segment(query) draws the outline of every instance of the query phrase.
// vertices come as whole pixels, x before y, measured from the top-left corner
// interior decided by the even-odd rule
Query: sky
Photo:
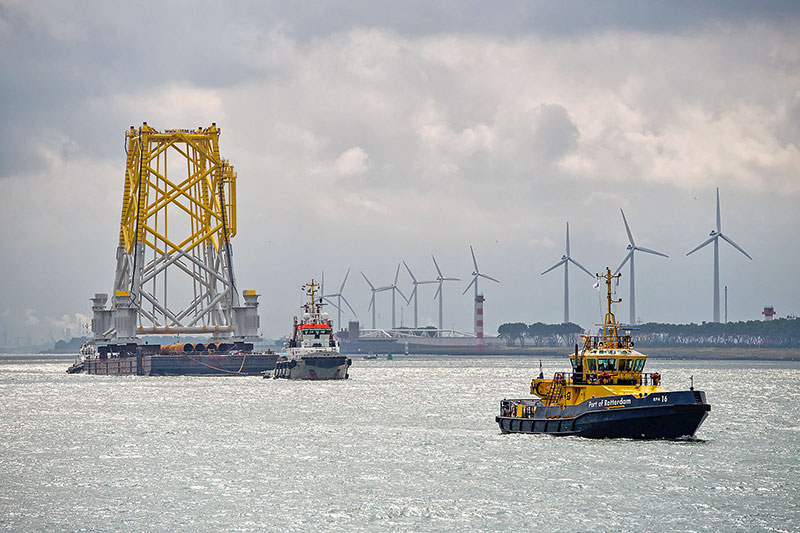
[[[715,188],[720,190],[722,231],[752,256],[752,261],[723,242],[720,251],[721,284],[728,287],[728,320],[759,320],[764,306],[773,305],[779,317],[800,312],[800,16],[800,7],[794,2],[538,2],[534,1],[288,2],[59,2],[0,0],[0,246],[0,335],[38,341],[78,332],[91,314],[89,297],[112,290],[125,161],[124,131],[133,125],[167,129],[219,125],[221,150],[238,171],[238,233],[232,242],[238,286],[259,292],[262,333],[270,338],[286,335],[302,301],[301,285],[324,271],[329,293],[351,268],[344,292],[364,326],[370,323],[368,286],[358,272],[364,272],[376,286],[392,283],[399,261],[405,260],[420,280],[434,278],[433,253],[445,275],[462,279],[444,285],[444,326],[471,332],[473,311],[471,291],[463,295],[473,269],[469,246],[473,245],[481,271],[501,282],[481,281],[487,334],[506,322],[562,322],[564,270],[540,274],[562,258],[568,221],[572,257],[593,273],[620,265],[628,244],[620,209],[624,211],[637,244],[670,256],[636,255],[636,317],[645,322],[699,323],[712,320],[712,246],[686,256],[715,226]],[[570,320],[588,328],[603,318],[592,276],[570,268]],[[439,318],[434,285],[420,286],[419,325],[434,325]],[[391,326],[391,295],[381,292],[376,301],[379,327]],[[628,323],[628,266],[618,288],[618,318]],[[403,268],[397,285],[408,295],[412,285]],[[402,309],[402,324],[413,324],[413,306]]]

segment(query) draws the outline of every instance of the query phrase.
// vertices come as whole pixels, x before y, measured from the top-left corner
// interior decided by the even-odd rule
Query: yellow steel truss
[[[132,255],[136,242],[142,243],[159,255],[190,251],[203,244],[211,245],[218,253],[225,240],[230,240],[236,233],[236,174],[229,162],[220,157],[218,142],[220,131],[215,124],[195,130],[172,130],[158,131],[145,123],[137,130],[132,127],[126,132],[127,155],[119,239],[119,246]],[[184,211],[190,220],[188,234],[168,235],[168,208]],[[173,156],[185,161],[185,171],[173,176],[176,165]]]

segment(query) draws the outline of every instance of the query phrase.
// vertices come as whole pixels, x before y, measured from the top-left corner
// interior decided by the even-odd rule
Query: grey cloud
[[[559,105],[542,105],[538,111],[539,119],[536,125],[533,137],[531,139],[531,149],[540,153],[545,161],[556,162],[565,154],[570,151],[575,150],[578,146],[579,131],[564,107]]]
[[[773,295],[782,314],[799,298],[790,281],[798,264],[797,250],[782,251],[762,237],[768,233],[781,243],[798,227],[796,164],[797,158],[796,33],[785,30],[795,11],[782,5],[577,3],[562,11],[553,3],[412,3],[391,11],[386,4],[212,4],[24,4],[2,10],[14,31],[2,33],[0,96],[9,104],[0,107],[5,126],[0,151],[3,256],[0,267],[16,283],[1,290],[0,303],[8,309],[43,301],[38,317],[88,312],[88,295],[111,287],[124,162],[123,131],[146,120],[159,128],[200,126],[216,120],[223,128],[221,148],[239,172],[239,232],[234,243],[238,279],[263,293],[262,323],[281,334],[294,301],[280,291],[297,277],[354,266],[388,279],[401,256],[419,270],[431,269],[430,252],[461,277],[472,266],[467,244],[475,244],[482,268],[505,281],[487,294],[488,321],[560,319],[560,282],[529,277],[549,266],[551,246],[559,254],[567,218],[576,255],[590,270],[621,261],[625,242],[618,207],[636,223],[636,235],[674,257],[662,263],[642,261],[640,305],[647,318],[681,320],[707,320],[705,293],[710,266],[706,257],[679,258],[713,222],[713,187],[722,186],[725,223],[756,261],[752,266],[724,256],[723,274],[747,307],[736,312],[751,318],[754,303]],[[329,232],[317,251],[297,250],[296,235],[321,228]],[[576,291],[573,309],[581,323],[592,324],[595,292],[583,301]],[[472,308],[454,297],[449,317],[462,329],[469,329]],[[361,313],[368,301],[354,283],[352,302]],[[59,278],[63,285],[43,287],[39,280]],[[689,289],[676,297],[677,275]],[[300,200],[309,212],[298,217]],[[758,260],[778,255],[785,261]]]

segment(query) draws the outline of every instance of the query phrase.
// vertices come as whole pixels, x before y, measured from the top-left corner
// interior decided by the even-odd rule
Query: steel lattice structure
[[[93,329],[95,339],[133,339],[143,334],[188,333],[213,333],[216,337],[255,338],[258,330],[257,297],[254,291],[244,291],[245,306],[240,305],[232,262],[231,238],[236,235],[236,174],[231,164],[220,156],[217,124],[195,130],[156,130],[145,123],[138,129],[131,128],[126,133],[127,160],[123,186],[122,206],[112,309],[105,310],[106,295],[98,294],[93,301],[95,314]]]

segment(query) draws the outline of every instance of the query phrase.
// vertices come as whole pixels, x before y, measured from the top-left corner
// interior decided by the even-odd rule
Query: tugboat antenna
[[[303,288],[308,296],[310,296],[310,303],[305,306],[310,308],[310,313],[319,313],[321,304],[316,304],[316,296],[317,288],[321,286],[312,279],[311,282],[303,286]]]
[[[598,279],[602,278],[606,280],[607,290],[607,312],[605,316],[602,333],[602,343],[606,346],[617,346],[617,331],[618,325],[615,320],[611,307],[613,303],[618,303],[623,302],[621,298],[616,300],[612,298],[612,280],[616,279],[618,284],[621,273],[615,275],[611,274],[610,268],[607,267],[607,272],[604,274],[595,274]]]

